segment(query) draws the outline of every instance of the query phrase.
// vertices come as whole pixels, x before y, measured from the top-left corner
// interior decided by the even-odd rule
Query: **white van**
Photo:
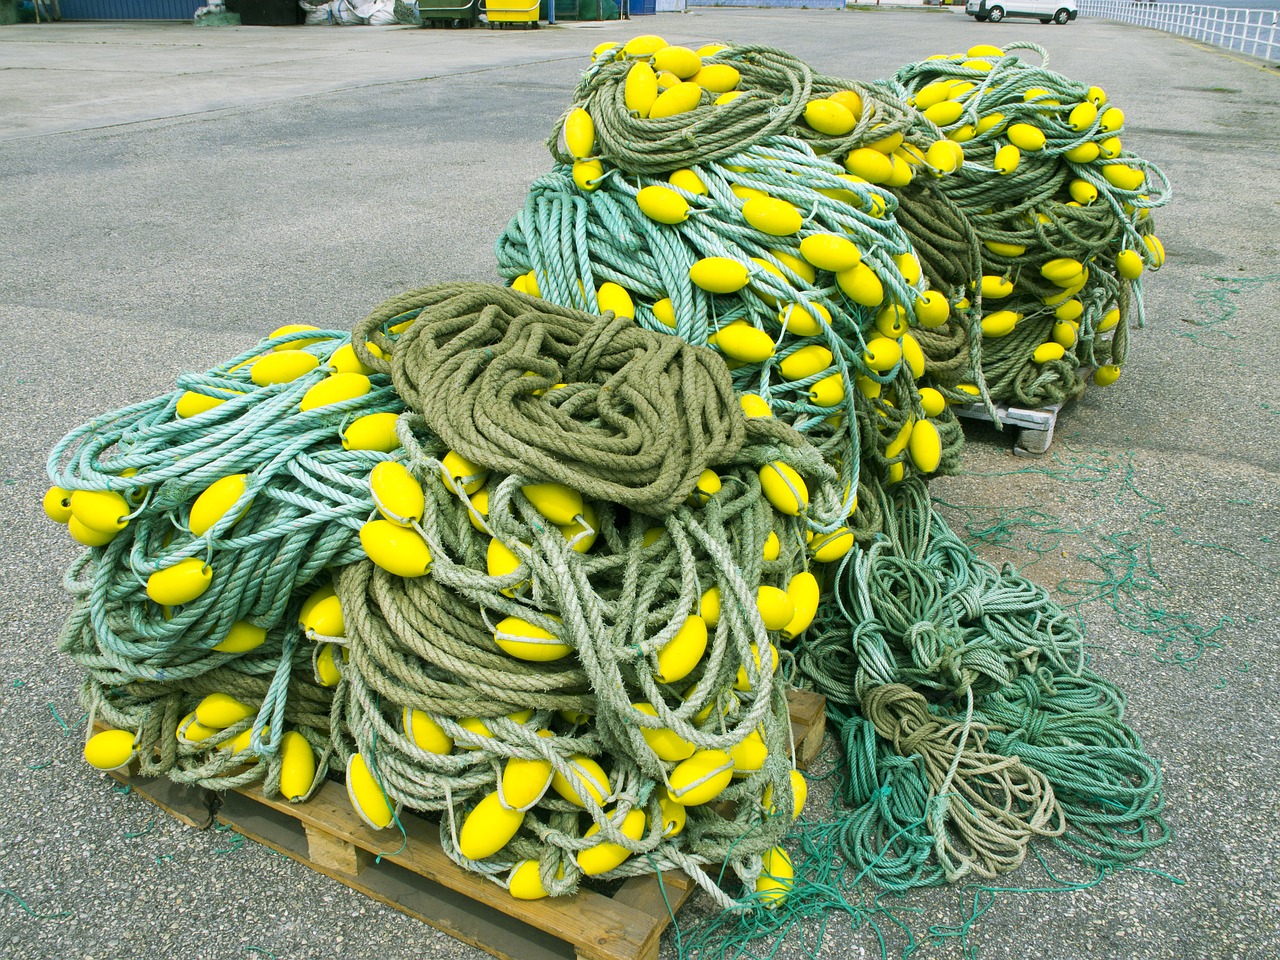
[[[999,22],[1007,18],[1037,19],[1046,24],[1052,23],[1065,24],[1076,19],[1078,11],[1076,0],[966,0],[965,12],[979,22]]]

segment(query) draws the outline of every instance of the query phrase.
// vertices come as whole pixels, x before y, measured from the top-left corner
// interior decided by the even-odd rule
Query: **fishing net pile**
[[[1076,392],[1085,366],[1121,362],[1129,310],[1142,301],[1116,246],[1154,262],[1160,250],[1140,212],[1162,199],[1154,171],[1113,144],[1086,159],[1076,143],[1114,132],[1073,83],[1004,50],[926,61],[875,84],[822,76],[790,54],[760,46],[683,48],[645,37],[598,48],[549,144],[556,161],[497,240],[498,268],[510,285],[437,284],[387,300],[348,333],[291,327],[162,396],[85,423],[52,451],[46,511],[89,549],[67,573],[75,604],[60,645],[84,672],[86,709],[105,730],[88,741],[89,761],[222,789],[262,780],[265,793],[304,803],[329,777],[344,781],[354,811],[371,826],[395,831],[405,810],[433,816],[448,855],[525,899],[571,894],[582,881],[681,868],[734,916],[831,908],[863,878],[892,891],[1011,872],[1038,840],[1101,870],[1128,863],[1164,840],[1159,770],[1124,719],[1121,693],[1086,667],[1082,629],[1039,586],[978,559],[931,508],[926,479],[958,469],[962,438],[951,403]],[[785,694],[795,684],[823,692],[843,751],[838,812],[801,819],[807,788],[793,755]],[[1022,125],[1045,133],[1044,158],[999,165]],[[1119,188],[1110,158],[1145,179]]]

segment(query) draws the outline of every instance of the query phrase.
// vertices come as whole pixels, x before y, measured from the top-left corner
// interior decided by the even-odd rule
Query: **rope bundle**
[[[407,467],[422,489],[422,514],[410,524],[431,551],[428,574],[404,579],[366,562],[347,567],[337,582],[352,659],[337,693],[338,750],[368,766],[391,806],[444,811],[441,842],[458,862],[496,877],[536,860],[543,893],[571,893],[582,874],[575,860],[604,840],[630,855],[610,876],[681,866],[726,905],[732,902],[698,867],[726,859],[748,884],[789,824],[790,762],[785,697],[774,663],[779,623],[766,625],[756,599],[761,588],[782,596],[801,567],[804,521],[773,511],[761,488],[760,469],[786,461],[813,487],[812,509],[839,509],[834,472],[800,436],[776,420],[747,421],[732,394],[727,370],[713,354],[609,316],[594,318],[513,292],[477,284],[451,284],[413,292],[380,307],[355,328],[355,340],[376,344],[408,409],[400,430]],[[670,809],[680,760],[650,745],[650,735],[678,739],[685,757],[725,750],[734,759],[735,783],[713,795],[730,810],[692,802],[676,824]],[[469,854],[468,826],[496,793],[498,806],[520,822],[510,839],[483,855]],[[581,495],[576,528],[541,512],[530,492],[535,484],[567,482]],[[564,649],[553,658],[501,646],[510,617],[544,629]],[[710,631],[705,652],[670,677],[660,656],[692,626]],[[599,763],[609,787],[572,803],[544,781],[575,782],[584,757]],[[544,763],[542,788],[517,800],[505,795],[513,766]],[[443,736],[443,746],[427,750],[406,718],[419,710]],[[466,456],[477,488],[449,473],[449,454]],[[515,569],[495,573],[490,562],[495,542],[511,552]],[[628,837],[621,828],[632,809],[645,812],[644,834]],[[577,811],[584,808],[599,833],[589,838],[578,826]],[[693,489],[711,466],[720,489]],[[766,788],[780,798],[772,814],[760,800]]]
[[[1047,68],[1048,56],[1037,44],[1019,42],[1000,49],[987,47],[904,65],[894,77],[908,102],[935,119],[947,137],[963,145],[965,161],[953,177],[921,179],[895,191],[900,201],[900,218],[932,282],[962,305],[949,326],[921,334],[929,371],[950,401],[971,402],[959,384],[983,387],[990,399],[1034,408],[1058,403],[1080,393],[1089,369],[1101,368],[1094,380],[1102,386],[1114,380],[1126,357],[1129,320],[1142,324],[1141,272],[1161,267],[1165,257],[1148,214],[1169,200],[1169,184],[1157,167],[1122,148],[1124,116],[1099,87],[1088,87]],[[1018,315],[1014,327],[983,319],[1004,311]],[[1019,51],[1037,53],[1042,64],[1028,64]]]
[[[184,374],[173,392],[91,420],[66,435],[49,456],[52,489],[45,505],[79,540],[99,543],[71,565],[65,585],[77,599],[58,646],[86,671],[85,705],[103,721],[137,731],[136,749],[144,770],[208,784],[243,767],[244,759],[213,751],[250,727],[248,721],[178,744],[181,715],[206,693],[223,692],[253,706],[252,753],[271,762],[234,776],[237,782],[266,776],[271,790],[278,785],[285,725],[295,726],[322,758],[307,792],[322,780],[327,752],[327,692],[294,674],[298,659],[297,590],[318,580],[324,570],[360,557],[357,531],[372,507],[366,477],[385,451],[343,448],[343,431],[359,416],[402,409],[387,381],[365,383],[366,393],[303,410],[301,405],[312,389],[331,382],[350,351],[348,334],[308,329],[282,332],[204,374]],[[271,368],[307,371],[285,381],[258,383]]]

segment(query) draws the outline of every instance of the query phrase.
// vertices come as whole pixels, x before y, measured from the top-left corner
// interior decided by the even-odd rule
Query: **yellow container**
[[[536,26],[539,20],[540,0],[486,0],[485,9],[490,24],[501,23],[528,23]]]

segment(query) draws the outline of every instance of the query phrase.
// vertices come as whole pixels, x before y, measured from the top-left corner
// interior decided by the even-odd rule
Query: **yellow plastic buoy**
[[[706,257],[695,262],[689,269],[689,275],[692,282],[699,287],[712,293],[727,294],[738,291],[748,283],[747,267],[739,261],[724,257]]]
[[[316,760],[310,744],[302,734],[297,731],[287,731],[282,738],[280,751],[281,759],[280,792],[286,799],[293,800],[303,796],[309,791],[315,778],[316,768]]]
[[[739,396],[739,402],[744,414],[748,417],[772,417],[772,410],[765,399],[756,394],[744,393]]]
[[[547,662],[560,659],[571,653],[573,648],[548,630],[519,617],[508,616],[495,625],[494,632],[495,641],[500,648],[510,655],[519,659],[536,662]]]
[[[864,108],[864,100],[858,92],[851,90],[841,90],[827,95],[827,99],[844,107],[856,118],[861,118]]]
[[[693,83],[713,93],[725,93],[737,88],[741,78],[740,72],[735,68],[727,64],[706,64],[692,79]]]
[[[926,364],[925,356],[919,342],[909,333],[904,333],[901,337],[901,350],[903,358],[914,379],[918,380],[924,376]]]
[[[848,238],[826,233],[817,233],[805,237],[800,241],[799,249],[801,256],[816,268],[833,272],[839,272],[853,269],[861,260],[861,255],[856,245]]]
[[[611,794],[611,787],[605,771],[595,760],[584,754],[576,754],[569,758],[570,775],[566,776],[557,770],[553,776],[551,786],[556,793],[568,802],[580,807],[586,807],[585,797],[590,796],[599,805]]]
[[[1040,267],[1040,272],[1043,277],[1058,286],[1065,288],[1075,283],[1080,278],[1085,266],[1077,260],[1070,258],[1056,258],[1046,262]]]
[[[1121,318],[1120,310],[1117,308],[1113,308],[1104,315],[1102,320],[1098,325],[1097,332],[1107,332],[1117,326]]]
[[[454,741],[430,715],[423,711],[415,708],[405,707],[402,712],[401,723],[406,737],[419,748],[427,752],[440,755],[446,755],[452,752]]]
[[[1143,170],[1123,163],[1111,163],[1101,167],[1103,177],[1116,188],[1127,191],[1137,191],[1141,189],[1145,181],[1145,174]]]
[[[568,525],[583,513],[584,506],[581,494],[564,484],[558,483],[525,484],[520,490],[541,515],[555,525]]]
[[[614,282],[604,282],[597,291],[597,303],[601,314],[607,311],[611,311],[617,316],[629,318],[634,318],[635,312],[634,302],[626,289]]]
[[[792,602],[793,615],[782,628],[783,636],[793,640],[808,628],[816,614],[820,597],[820,588],[816,577],[808,571],[802,571],[791,578],[785,591]],[[837,559],[853,547],[853,534],[845,526],[830,534],[822,545],[814,551],[814,555],[821,563]],[[819,552],[828,557],[828,561],[820,561]]]
[[[636,201],[642,212],[654,221],[670,225],[682,223],[689,218],[689,204],[680,194],[670,188],[658,185],[649,185],[638,191]]]
[[[1116,365],[1109,364],[1098,367],[1093,376],[1094,383],[1099,386],[1107,386],[1115,382],[1119,377],[1122,369]]]
[[[709,192],[705,184],[695,172],[688,168],[682,168],[671,173],[668,178],[669,183],[689,193],[700,196],[706,196]]]
[[[682,80],[687,80],[696,75],[703,67],[702,58],[692,49],[678,45],[669,45],[657,51],[653,56],[653,67],[659,71],[668,71]]]
[[[49,489],[43,497],[42,506],[47,516],[56,523],[67,524],[72,515],[71,504],[71,492],[63,488],[55,486]]]
[[[1024,152],[1036,152],[1041,150],[1045,147],[1046,141],[1045,134],[1039,128],[1027,123],[1014,123],[1009,126],[1005,132],[1010,142]]]
[[[872,370],[878,373],[887,373],[897,366],[902,357],[901,347],[895,340],[881,336],[873,338],[867,342],[862,361]]]
[[[793,820],[797,819],[803,810],[807,799],[808,791],[807,782],[800,771],[792,769],[789,778],[793,802],[792,815]],[[771,814],[778,812],[776,806],[773,802],[773,784],[768,784],[762,796],[762,804],[766,811]]]
[[[930,387],[919,388],[920,401],[923,411],[927,417],[935,418],[941,415],[946,407],[946,400],[938,390]]]
[[[1072,321],[1056,321],[1052,328],[1051,339],[1066,349],[1073,348],[1078,338],[1078,324]]]
[[[347,450],[366,450],[390,453],[400,446],[396,433],[397,414],[386,412],[365,415],[354,420],[347,426],[342,438],[343,448]]]
[[[917,421],[912,430],[908,444],[908,454],[913,464],[921,473],[932,473],[939,467],[942,451],[941,440],[935,425],[928,420]]]
[[[617,868],[630,856],[630,852],[625,846],[611,842],[605,841],[578,852],[575,860],[585,876],[597,876]],[[618,829],[624,836],[633,841],[639,841],[643,834],[646,820],[643,810],[634,807],[627,813]],[[592,837],[600,832],[600,824],[593,824],[584,835],[584,839]]]
[[[287,324],[274,329],[266,336],[268,340],[288,335],[320,329],[311,324]],[[312,345],[323,342],[323,338],[299,338],[274,346],[273,351],[284,351],[299,350]]]
[[[693,81],[684,81],[660,93],[653,103],[648,115],[649,119],[663,119],[683,114],[692,111],[700,104],[703,93],[703,87]]]
[[[100,533],[113,535],[123,529],[128,523],[127,517],[132,512],[132,508],[122,495],[114,491],[106,490],[78,490],[70,493],[69,506],[72,517],[85,527]]]
[[[118,532],[106,532],[98,531],[84,525],[73,514],[68,521],[68,532],[73,540],[83,545],[93,547],[102,546],[112,541]]]
[[[210,396],[190,391],[184,392],[177,402],[175,410],[176,416],[181,419],[190,418],[213,409],[225,402],[233,396],[243,395],[238,392],[222,390],[218,391],[223,396]]]
[[[346,770],[346,785],[349,802],[359,818],[374,829],[383,829],[390,825],[394,818],[387,796],[372,774],[361,753],[355,752],[348,760]]]
[[[126,765],[134,756],[136,736],[132,731],[117,729],[100,731],[90,738],[85,744],[83,752],[87,762],[97,769],[105,771],[116,770]]]
[[[290,382],[308,374],[319,366],[319,359],[315,356],[300,350],[290,350],[277,353],[273,352],[266,355],[254,363],[250,371],[250,377],[253,383],[262,387]]]
[[[659,759],[665,762],[679,762],[691,756],[695,749],[693,745],[670,729],[639,726],[640,732],[649,747]],[[657,719],[658,714],[652,704],[646,702],[632,703],[633,709],[646,716]]]
[[[552,776],[552,761],[542,758],[532,758],[512,757],[504,764],[501,780],[501,794],[507,806],[518,809],[526,809],[536,803],[549,786]],[[540,736],[551,737],[550,731],[539,731]]]
[[[1099,144],[1093,141],[1086,141],[1065,151],[1063,155],[1066,159],[1074,163],[1081,164],[1090,163],[1101,155]]]
[[[512,870],[507,879],[507,888],[512,897],[519,900],[530,901],[542,899],[549,895],[541,880],[539,860],[526,859],[519,862]]]
[[[994,312],[983,317],[981,323],[981,330],[984,337],[999,338],[1007,335],[1012,332],[1021,315],[1013,310],[1003,310]]]
[[[371,383],[368,377],[357,373],[335,373],[311,387],[304,395],[300,403],[300,409],[305,412],[344,402],[367,394],[371,388]]]
[[[753,731],[726,751],[733,763],[733,777],[741,777],[760,770],[767,758],[769,752],[759,729]]]
[[[195,714],[197,721],[203,725],[215,729],[225,729],[256,713],[254,708],[225,693],[215,692],[206,696],[196,707]]]
[[[1020,163],[1021,151],[1017,145],[1010,143],[999,148],[996,152],[993,162],[993,167],[1000,175],[1007,175],[1015,171]]]
[[[766,630],[781,630],[790,622],[794,615],[794,602],[785,590],[769,585],[763,585],[757,588],[756,597],[757,608]]]
[[[794,870],[786,851],[780,847],[774,847],[764,854],[762,871],[755,883],[756,894],[760,902],[768,908],[773,908],[784,902],[789,894],[794,881]]]
[[[836,273],[837,284],[844,294],[856,303],[869,307],[878,307],[884,302],[884,288],[882,282],[875,272],[863,261],[848,270]]]
[[[936,290],[929,290],[922,294],[916,304],[916,316],[920,326],[931,329],[940,326],[946,322],[950,315],[950,307],[944,294]]]
[[[883,336],[893,339],[901,337],[909,329],[909,316],[906,310],[902,305],[895,303],[890,303],[881,308],[876,315],[874,323],[876,330]]]
[[[345,622],[341,604],[332,584],[325,584],[308,596],[299,611],[298,622],[309,635],[317,634],[332,637],[341,637],[345,635]]]
[[[639,61],[632,65],[624,82],[624,102],[627,108],[641,118],[648,117],[659,95],[658,79],[655,71],[648,62]]]
[[[767,333],[742,320],[731,324],[719,330],[713,337],[712,341],[717,348],[728,357],[746,363],[760,363],[774,354],[774,339]]]
[[[854,544],[854,537],[848,527],[840,527],[835,531],[815,536],[809,545],[809,551],[814,560],[824,563],[835,562],[847,554]]]
[[[714,627],[718,624],[721,610],[721,599],[719,587],[712,586],[700,596],[698,614],[708,627]]]
[[[425,508],[425,496],[421,485],[402,463],[395,461],[382,461],[374,467],[370,476],[370,486],[374,503],[381,515],[388,521],[399,526],[408,527],[422,519]]]
[[[1116,258],[1116,267],[1119,274],[1126,279],[1135,280],[1143,273],[1144,265],[1141,255],[1135,250],[1127,249],[1120,252]]]
[[[1003,299],[1014,293],[1014,284],[1006,277],[991,275],[984,275],[981,279],[980,288],[983,299]]]
[[[801,336],[818,336],[833,322],[830,312],[822,303],[807,301],[802,303],[787,303],[779,310],[778,319],[780,325],[785,325],[788,331]]]
[[[763,559],[767,562],[775,561],[779,556],[781,548],[781,542],[775,531],[770,530],[763,544],[762,553]]]
[[[151,574],[147,579],[146,592],[151,600],[164,606],[174,606],[190,603],[204,594],[211,584],[212,569],[199,558],[186,558],[168,567]]]
[[[217,480],[202,492],[192,505],[189,516],[189,527],[193,535],[198,537],[202,536],[218,522],[235,504],[244,494],[247,484],[247,474],[234,474]],[[233,524],[243,517],[251,505],[251,500],[239,512]]]
[[[867,182],[873,184],[884,184],[893,176],[893,165],[888,156],[872,148],[862,147],[851,151],[844,161],[844,166],[848,172],[862,178]]]
[[[851,132],[857,124],[857,118],[847,107],[836,101],[824,98],[819,98],[807,102],[804,112],[805,122],[816,131],[831,136],[843,136]]]
[[[823,378],[810,385],[808,396],[809,402],[820,407],[831,407],[840,404],[845,396],[844,377],[840,374],[836,373]]]
[[[320,686],[327,687],[337,686],[341,679],[341,669],[339,665],[340,656],[337,652],[340,648],[334,643],[319,643],[316,649],[313,658],[314,675]]]
[[[1057,342],[1052,341],[1040,345],[1033,353],[1032,358],[1035,363],[1042,364],[1062,359],[1065,354],[1065,349],[1063,345]]]
[[[759,469],[759,477],[765,496],[776,511],[789,516],[797,516],[809,506],[809,494],[807,485],[798,472],[788,464],[781,461],[774,461]]]
[[[428,572],[432,560],[429,548],[424,539],[414,530],[390,522],[384,519],[365,522],[360,531],[361,544],[366,553],[375,564],[393,575],[408,578],[423,576]]]
[[[265,641],[267,633],[266,629],[243,620],[235,622],[225,638],[210,649],[225,653],[241,653],[255,649]]]
[[[657,35],[639,35],[627,41],[623,47],[623,54],[628,57],[636,57],[645,58],[650,57],[668,45],[664,39]]]
[[[481,860],[498,852],[516,835],[526,816],[523,811],[509,809],[502,806],[499,795],[496,791],[485,796],[466,817],[459,832],[458,841],[459,852],[468,859]]]
[[[789,236],[799,231],[803,223],[803,217],[797,208],[786,201],[770,197],[753,197],[745,202],[742,209],[743,218],[755,229],[773,236]]]
[[[572,168],[572,177],[576,186],[586,192],[591,192],[598,188],[599,182],[604,175],[603,163],[598,159],[575,161]]]
[[[939,127],[945,127],[956,123],[961,117],[964,111],[964,104],[958,101],[946,100],[934,104],[922,111],[924,116]]]
[[[674,637],[657,652],[657,669],[654,677],[661,683],[673,683],[686,677],[699,663],[706,649],[708,638],[707,622],[697,614],[688,617],[677,631]]]
[[[687,807],[700,805],[708,802],[720,794],[732,780],[733,762],[725,750],[697,750],[692,756],[678,764],[669,777],[670,796],[675,802]]]
[[[593,119],[585,109],[578,107],[573,110],[566,119],[563,130],[566,149],[568,153],[576,159],[585,159],[593,154],[595,143],[595,132]]]

